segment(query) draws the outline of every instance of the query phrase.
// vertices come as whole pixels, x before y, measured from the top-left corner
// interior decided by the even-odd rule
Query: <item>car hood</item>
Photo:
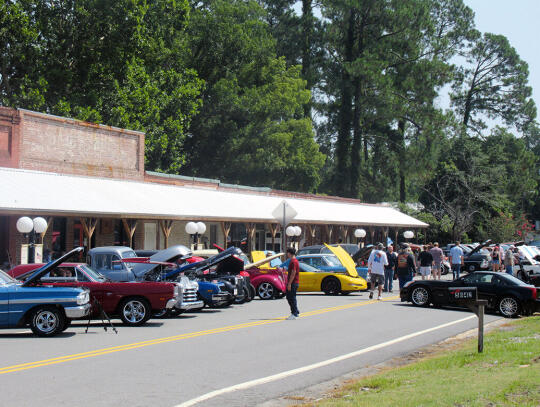
[[[61,264],[74,256],[84,251],[84,247],[78,247],[65,254],[57,259],[46,264],[34,272],[22,285],[23,287],[28,286],[33,284],[37,281],[44,275]]]
[[[492,240],[490,239],[487,240],[477,246],[473,249],[472,248],[471,252],[466,256],[469,257],[473,255],[479,251],[479,250],[488,245],[492,243]]]
[[[233,260],[232,264],[237,267],[232,267],[239,272],[243,270],[243,261],[232,256],[239,253],[239,249],[233,246],[205,260],[181,266],[174,270],[167,273],[166,278],[172,278],[180,273],[185,272],[199,273],[216,265],[221,266],[222,263]]]
[[[340,246],[333,247],[325,243],[325,245],[339,260],[346,270],[348,275],[352,277],[358,277],[357,271],[355,267],[355,263],[349,254]]]
[[[133,272],[137,278],[140,278],[157,267],[160,266],[159,262],[174,262],[180,258],[184,258],[191,257],[192,251],[185,246],[181,245],[176,245],[163,250],[161,250],[149,258],[150,261],[156,263],[137,263],[133,264],[132,269]],[[130,261],[127,258],[126,261]]]

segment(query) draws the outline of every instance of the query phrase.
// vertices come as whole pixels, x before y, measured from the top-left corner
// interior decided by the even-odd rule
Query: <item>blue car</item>
[[[41,277],[73,255],[82,251],[82,247],[73,250],[60,258],[43,266],[39,269],[23,283],[14,279],[4,272],[0,270],[0,328],[14,328],[29,326],[35,335],[43,337],[53,336],[68,328],[72,319],[83,318],[90,313],[89,292],[81,288],[33,286],[35,282]]]

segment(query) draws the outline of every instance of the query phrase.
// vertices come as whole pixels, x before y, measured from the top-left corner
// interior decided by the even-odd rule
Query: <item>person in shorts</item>
[[[444,258],[444,253],[440,247],[439,246],[438,242],[435,242],[430,250],[430,252],[433,258],[433,266],[432,271],[433,279],[441,280],[441,274],[442,266]]]
[[[460,246],[460,241],[456,241],[455,245],[451,248],[450,253],[450,261],[452,269],[453,275],[454,280],[459,278],[460,276],[461,269],[464,265],[464,253]]]
[[[382,291],[384,283],[384,276],[385,266],[388,266],[388,261],[386,253],[383,251],[384,247],[382,243],[378,243],[376,250],[373,250],[370,255],[368,261],[368,273],[370,276],[370,293],[369,298],[372,299],[373,297],[373,292],[376,284],[378,284],[378,300],[382,300]]]
[[[420,268],[419,269],[422,280],[429,279],[433,265],[433,257],[429,250],[428,252],[427,246],[423,246],[421,251],[419,255]]]

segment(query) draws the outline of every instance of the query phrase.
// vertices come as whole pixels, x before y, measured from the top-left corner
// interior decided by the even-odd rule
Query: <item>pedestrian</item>
[[[460,242],[456,241],[455,245],[451,248],[450,253],[450,261],[452,269],[453,275],[454,280],[460,277],[461,268],[464,264],[464,253],[460,246]]]
[[[372,299],[373,297],[373,293],[376,283],[378,286],[378,300],[382,300],[382,291],[384,283],[385,267],[388,266],[388,260],[385,252],[383,251],[384,247],[382,243],[378,243],[376,250],[371,251],[368,261],[368,273],[370,276],[370,291],[369,298]]]
[[[299,276],[300,272],[299,263],[296,257],[296,250],[293,248],[288,248],[286,252],[287,256],[290,260],[288,268],[287,281],[287,288],[286,297],[290,307],[291,315],[286,319],[291,320],[296,319],[299,315],[299,311],[297,306],[297,302],[296,295],[298,289],[299,283]]]
[[[397,263],[396,270],[399,282],[399,288],[402,289],[405,284],[413,279],[413,275],[416,270],[416,265],[415,261],[414,256],[409,250],[409,245],[405,243],[401,245],[401,248],[398,254],[397,259]]]
[[[384,284],[383,291],[386,292],[392,293],[394,276],[396,272],[397,258],[397,254],[393,250],[393,245],[388,245],[386,253],[388,264],[385,268],[384,273]]]
[[[501,261],[501,253],[500,249],[498,245],[495,245],[492,252],[492,258],[491,262],[492,266],[492,271],[497,273],[500,269]]]
[[[420,269],[420,274],[422,278],[422,280],[429,279],[433,265],[433,256],[428,250],[427,246],[423,246],[421,251],[419,255]]]
[[[507,274],[513,275],[513,268],[515,264],[514,253],[513,249],[515,248],[512,244],[506,251],[504,254],[504,264],[506,271]]]
[[[433,279],[441,280],[441,272],[443,265],[444,256],[444,252],[442,250],[439,246],[438,242],[435,242],[432,247],[430,251],[431,254],[433,258]]]

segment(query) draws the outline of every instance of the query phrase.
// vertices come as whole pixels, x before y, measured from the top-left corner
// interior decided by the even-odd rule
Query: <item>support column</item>
[[[220,222],[221,227],[224,237],[224,241],[223,248],[226,249],[228,244],[228,238],[231,228],[231,222]]]
[[[389,234],[389,229],[388,227],[384,227],[383,230],[383,243],[386,247],[387,245],[388,238]]]
[[[123,218],[122,221],[125,230],[129,237],[129,247],[133,248],[133,238],[137,225],[138,221],[135,219],[127,219]]]
[[[279,232],[280,228],[280,225],[278,224],[268,223],[268,225],[272,238],[272,249],[270,250],[274,251],[275,247],[275,240],[277,232]]]
[[[316,234],[316,225],[312,225],[308,224],[306,226],[307,230],[310,240],[309,239],[310,245],[314,245],[314,242]]]
[[[326,225],[328,224],[324,225],[325,234],[325,238],[326,242],[321,242],[323,243],[332,244],[332,238],[334,226],[332,225]]]
[[[96,228],[97,224],[97,218],[80,218],[81,224],[83,228],[84,232],[87,237],[88,241],[88,250],[92,249],[91,244],[92,246],[91,240]]]
[[[247,249],[250,254],[253,249],[253,241],[255,237],[256,228],[256,224],[254,223],[245,223],[248,241],[248,244]]]
[[[397,248],[399,235],[399,228],[395,228],[394,233],[394,244],[395,246],[393,247]]]
[[[172,228],[173,220],[160,220],[159,223],[160,228],[164,236],[164,249],[167,249],[168,247],[169,236],[170,236]]]
[[[375,228],[373,227],[369,227],[370,243],[370,244],[374,245],[375,243],[374,238],[375,232]]]

